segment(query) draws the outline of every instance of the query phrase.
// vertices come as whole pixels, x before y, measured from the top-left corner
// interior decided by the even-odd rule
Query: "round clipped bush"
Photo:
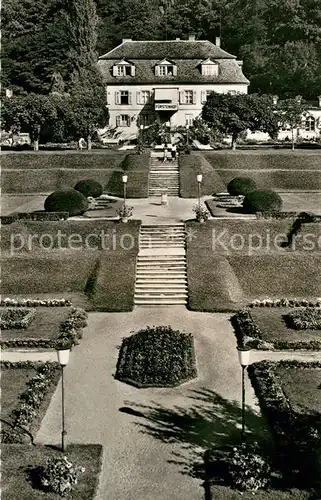
[[[170,326],[159,326],[155,327],[148,327],[139,331],[127,338],[123,339],[117,365],[116,375],[116,379],[126,382],[140,388],[145,387],[175,387],[186,381],[196,377],[197,373],[195,361],[194,343],[192,334],[183,333],[177,330],[173,330]]]
[[[48,196],[45,201],[44,207],[46,212],[68,212],[70,216],[74,216],[83,214],[88,208],[88,202],[86,197],[80,192],[70,188],[55,191]]]
[[[282,208],[282,199],[279,194],[272,190],[257,190],[251,192],[246,195],[243,201],[243,208],[246,213],[267,212],[279,212]]]
[[[242,177],[236,177],[229,182],[227,188],[229,194],[234,196],[245,195],[255,190],[256,190],[256,185],[255,181],[250,178]]]
[[[86,180],[81,180],[75,185],[74,189],[78,191],[83,194],[86,198],[89,197],[97,198],[101,196],[103,194],[103,190],[102,186],[99,182],[92,179],[84,179]]]

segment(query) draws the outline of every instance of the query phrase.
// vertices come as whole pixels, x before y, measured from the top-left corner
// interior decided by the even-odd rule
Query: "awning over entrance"
[[[155,88],[154,98],[155,106],[155,110],[162,111],[176,111],[178,108],[178,88]]]

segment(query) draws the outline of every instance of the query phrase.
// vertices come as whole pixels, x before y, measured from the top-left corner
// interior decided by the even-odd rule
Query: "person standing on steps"
[[[167,160],[167,156],[168,148],[167,150],[167,145],[165,142],[164,147],[164,155],[163,162],[164,164]]]
[[[171,153],[172,157],[172,161],[175,161],[177,156],[177,148],[176,144],[173,144],[172,147]]]

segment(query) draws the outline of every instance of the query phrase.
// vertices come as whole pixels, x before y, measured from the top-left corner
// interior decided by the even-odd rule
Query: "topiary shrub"
[[[233,179],[228,183],[227,189],[230,195],[236,196],[241,195],[245,195],[255,190],[256,190],[256,185],[255,181],[250,178],[242,177],[237,177]]]
[[[48,196],[45,201],[44,207],[47,212],[68,212],[70,216],[80,215],[84,213],[88,208],[88,203],[87,199],[83,194],[78,191],[74,189],[69,188],[55,191]]]
[[[197,376],[195,360],[194,345],[192,334],[186,334],[173,329],[169,326],[158,326],[156,327],[148,327],[127,338],[123,339],[118,361],[116,373],[116,379],[132,384],[139,388],[146,387],[173,387],[178,385]]]
[[[85,471],[85,468],[80,466],[75,465],[65,456],[61,457],[51,457],[47,459],[45,465],[37,467],[31,471],[32,482],[46,492],[52,492],[61,496],[64,497],[69,495],[77,484],[79,476]]]
[[[246,195],[243,201],[243,208],[246,213],[267,212],[277,212],[281,211],[282,207],[282,199],[279,194],[272,190],[256,190],[251,192]]]
[[[92,179],[84,179],[86,180],[81,180],[75,185],[74,189],[78,191],[83,194],[86,198],[89,197],[97,198],[101,196],[103,194],[103,190],[102,186],[99,182]]]

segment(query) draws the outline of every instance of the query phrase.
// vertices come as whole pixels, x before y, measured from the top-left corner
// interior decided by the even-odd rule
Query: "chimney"
[[[273,95],[272,98],[273,105],[277,105],[278,103],[279,96],[277,95]]]
[[[218,35],[216,38],[215,36],[215,44],[217,47],[221,47],[221,39]]]
[[[132,42],[132,39],[130,38],[123,38],[122,41],[122,43],[131,42]]]
[[[190,34],[188,40],[191,41],[195,41],[196,38],[194,34]]]
[[[319,97],[318,95],[319,106],[321,109],[321,94]]]

